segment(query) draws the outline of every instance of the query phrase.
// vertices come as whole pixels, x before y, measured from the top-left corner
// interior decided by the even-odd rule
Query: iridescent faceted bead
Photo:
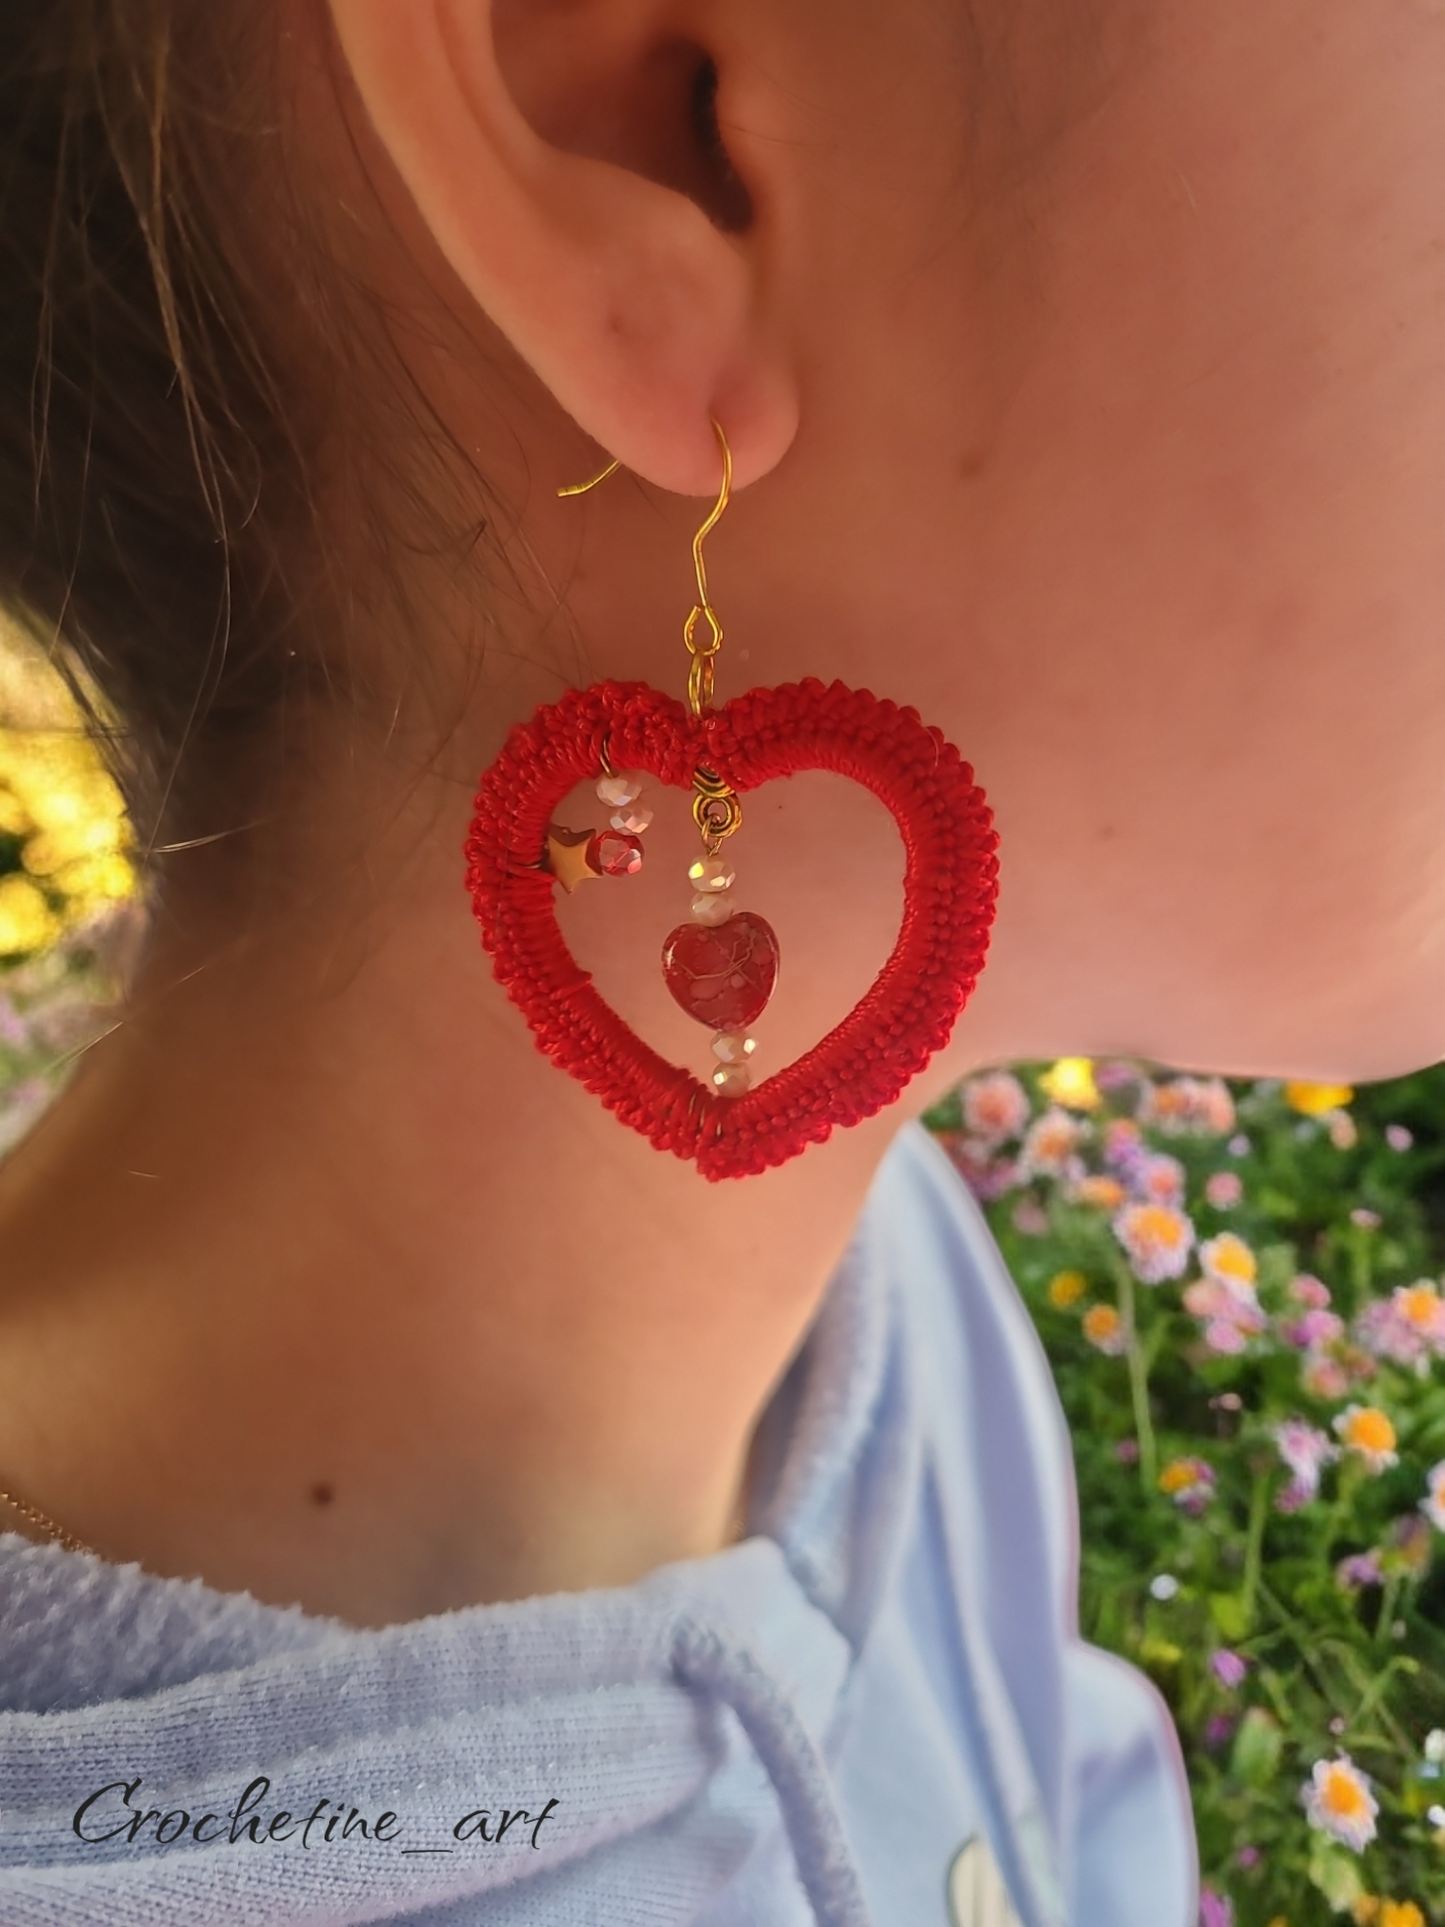
[[[744,1064],[727,1064],[721,1066],[712,1073],[711,1082],[718,1096],[733,1098],[742,1096],[750,1087],[751,1081],[749,1072]]]
[[[631,834],[640,834],[648,828],[654,817],[654,812],[649,808],[639,803],[633,803],[617,810],[610,818],[611,827],[618,831]]]
[[[629,771],[605,775],[596,783],[596,794],[602,802],[612,808],[620,808],[634,802],[641,793],[645,779],[639,772]]]
[[[691,901],[691,915],[696,922],[710,926],[715,926],[727,920],[733,913],[735,905],[734,899],[725,893],[700,892]]]
[[[698,857],[689,867],[688,875],[694,886],[699,892],[706,891],[721,892],[730,889],[735,882],[736,872],[730,862],[719,856]]]
[[[594,838],[588,850],[588,858],[599,874],[606,876],[620,876],[634,874],[641,868],[643,860],[642,847],[636,837],[613,831],[605,831]]]
[[[730,1065],[744,1064],[756,1048],[756,1040],[747,1033],[720,1031],[711,1040],[711,1050],[721,1064]]]

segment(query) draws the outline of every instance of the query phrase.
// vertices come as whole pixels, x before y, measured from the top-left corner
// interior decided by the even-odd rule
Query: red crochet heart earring
[[[512,730],[498,758],[482,775],[466,846],[467,888],[496,977],[525,1016],[540,1049],[658,1148],[690,1160],[710,1179],[759,1173],[888,1105],[946,1042],[983,965],[997,895],[997,840],[985,797],[957,750],[910,708],[820,680],[756,689],[713,708],[714,663],[724,632],[709,598],[703,544],[730,500],[732,465],[724,430],[714,422],[724,464],[721,494],[692,542],[698,597],[682,632],[691,657],[687,707],[644,683],[604,682],[567,694]],[[754,1027],[771,998],[781,973],[778,939],[766,920],[738,904],[731,839],[742,824],[742,795],[768,781],[808,769],[832,770],[867,786],[893,813],[905,845],[904,912],[895,948],[869,991],[844,1021],[795,1063],[753,1085]],[[691,909],[661,946],[663,977],[677,1002],[712,1033],[708,1082],[658,1056],[605,1003],[567,949],[555,919],[554,888],[638,871],[652,811],[641,799],[646,778],[690,792],[702,848],[687,872]],[[586,779],[611,816],[602,830],[573,830],[552,817],[569,790]],[[558,494],[581,495],[616,471],[616,461],[592,481]]]

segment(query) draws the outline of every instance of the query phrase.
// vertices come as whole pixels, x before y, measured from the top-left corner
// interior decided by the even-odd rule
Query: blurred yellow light
[[[122,839],[122,826],[104,817],[83,818],[60,829],[42,829],[26,842],[23,853],[24,866],[33,876],[51,877],[79,860],[110,855],[115,852]]]
[[[56,871],[49,879],[52,887],[62,892],[67,898],[85,901],[87,908],[93,907],[97,900],[121,901],[133,894],[136,880],[134,869],[126,857],[114,852],[103,852],[75,859]]]
[[[0,833],[21,839],[22,873],[0,876],[0,956],[25,956],[56,942],[71,928],[134,894],[137,883],[123,798],[85,727],[83,713],[41,648],[0,611]]]
[[[1094,1110],[1102,1101],[1095,1082],[1092,1059],[1085,1057],[1065,1057],[1059,1059],[1039,1079],[1040,1087],[1051,1101],[1065,1108],[1080,1111]]]
[[[0,784],[0,833],[17,836],[25,836],[33,827],[33,820],[19,797],[7,786]]]
[[[1381,1904],[1378,1916],[1378,1927],[1427,1927],[1425,1916],[1416,1903],[1410,1899],[1402,1902],[1386,1899]]]
[[[1306,1080],[1291,1080],[1284,1085],[1285,1100],[1296,1111],[1307,1116],[1320,1116],[1348,1105],[1354,1097],[1354,1088],[1348,1085],[1319,1083]]]
[[[26,954],[40,949],[53,942],[60,932],[60,924],[40,889],[27,878],[17,875],[0,878],[0,955]]]

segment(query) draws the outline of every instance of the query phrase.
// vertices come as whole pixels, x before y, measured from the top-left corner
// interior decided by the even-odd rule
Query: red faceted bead
[[[690,1016],[716,1030],[736,1031],[753,1023],[766,1007],[776,986],[780,957],[777,935],[762,917],[742,911],[713,927],[689,921],[673,930],[665,942],[662,955],[664,977],[671,994]]]
[[[641,868],[643,860],[643,847],[638,836],[609,829],[594,837],[588,847],[587,860],[596,873],[605,876],[618,876],[634,874]]]

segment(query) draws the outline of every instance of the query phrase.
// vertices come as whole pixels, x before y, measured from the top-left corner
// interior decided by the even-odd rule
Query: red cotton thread
[[[699,717],[647,684],[607,682],[569,693],[515,728],[481,781],[465,849],[467,886],[494,974],[528,1022],[539,1049],[657,1147],[689,1160],[710,1180],[760,1173],[886,1107],[946,1042],[983,966],[997,899],[997,838],[985,797],[956,748],[910,709],[841,684],[811,680],[752,690]],[[829,770],[860,783],[883,802],[898,823],[905,850],[904,909],[894,949],[867,993],[840,1024],[795,1062],[741,1097],[722,1098],[653,1050],[606,1004],[568,950],[556,920],[553,878],[539,867],[551,815],[575,784],[598,776],[604,744],[612,768],[637,768],[669,787],[690,791],[694,768],[707,767],[741,795],[769,781],[806,770]]]

